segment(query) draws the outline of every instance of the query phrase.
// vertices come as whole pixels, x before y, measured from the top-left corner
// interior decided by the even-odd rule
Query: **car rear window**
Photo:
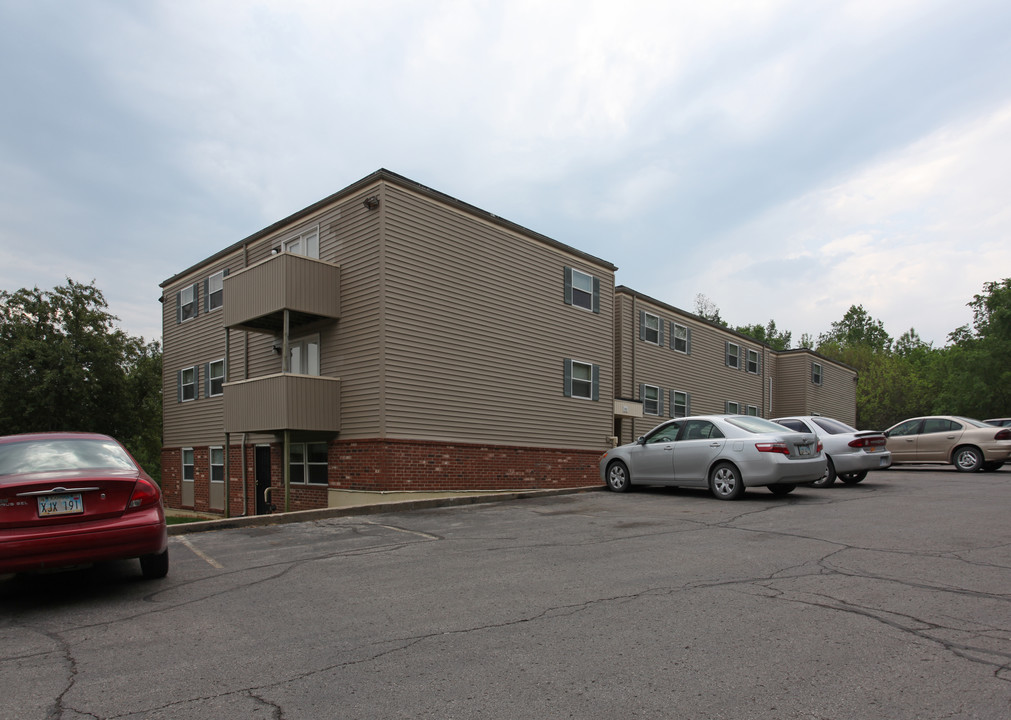
[[[128,454],[116,442],[94,438],[38,440],[0,444],[0,477],[24,473],[95,469],[134,469],[134,465]]]
[[[727,422],[749,432],[756,433],[782,433],[785,427],[777,423],[754,416],[739,415],[725,418]]]
[[[823,429],[829,434],[833,435],[838,434],[843,434],[857,432],[856,429],[845,424],[840,421],[829,418],[821,417],[813,418],[813,422]]]

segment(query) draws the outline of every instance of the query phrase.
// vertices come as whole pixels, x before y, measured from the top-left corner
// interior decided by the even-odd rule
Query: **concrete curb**
[[[577,488],[519,491],[417,500],[399,501],[347,507],[317,509],[265,515],[228,518],[169,525],[167,529],[169,536],[246,527],[258,527],[319,520],[340,517],[403,512],[425,509],[512,501],[524,499],[590,492],[604,490],[600,485]]]

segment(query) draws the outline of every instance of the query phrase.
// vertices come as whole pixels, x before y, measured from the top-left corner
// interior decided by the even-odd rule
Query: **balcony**
[[[288,430],[338,432],[340,428],[340,405],[341,383],[339,378],[289,374],[277,374],[224,384],[224,432],[272,432]]]
[[[290,329],[323,319],[338,320],[340,312],[340,267],[320,260],[290,253],[281,253],[224,277],[223,285],[223,323],[226,328],[262,332],[279,333],[283,331],[285,311],[288,311]]]

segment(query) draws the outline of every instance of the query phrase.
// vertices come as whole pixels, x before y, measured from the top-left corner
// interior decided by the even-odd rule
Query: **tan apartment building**
[[[380,171],[226,248],[162,283],[164,435],[162,484],[168,506],[235,515],[326,507],[347,491],[465,491],[598,486],[598,455],[619,438],[626,442],[673,414],[741,411],[769,417],[822,407],[849,423],[855,415],[854,371],[804,351],[783,353],[623,287],[615,288],[615,265],[385,170]],[[817,388],[805,387],[817,363]]]
[[[419,491],[572,487],[598,484],[596,460],[611,435],[613,289],[616,266],[382,169],[343,190],[207,258],[162,283],[164,392],[163,487],[169,506],[221,512],[232,514],[264,512],[266,499],[281,510],[326,507],[341,490]]]
[[[830,360],[808,349],[777,351],[756,340],[620,285],[615,290],[615,409],[614,434],[621,443],[631,442],[667,418],[707,414],[749,414],[767,418],[795,414],[823,414],[853,425],[856,412],[856,373],[852,368]]]

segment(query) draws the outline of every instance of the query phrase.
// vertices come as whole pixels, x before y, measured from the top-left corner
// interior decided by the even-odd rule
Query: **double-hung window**
[[[748,373],[757,374],[760,372],[760,357],[758,352],[752,349],[747,349],[747,361],[746,368]]]
[[[210,447],[210,478],[211,482],[224,482],[224,451],[222,447]]]
[[[222,306],[223,302],[223,280],[228,271],[226,269],[212,275],[205,280],[204,288],[205,296],[205,311],[210,311]]]
[[[662,404],[662,395],[659,387],[644,384],[640,386],[641,397],[643,404],[643,413],[647,415],[661,415],[663,411]]]
[[[663,343],[663,336],[661,320],[658,316],[643,310],[640,319],[640,335],[642,340],[649,343],[659,345]]]
[[[598,278],[570,267],[564,267],[564,300],[566,304],[589,310],[595,313],[599,313],[600,303],[600,282]]]
[[[198,313],[198,284],[193,284],[180,290],[177,294],[177,322],[179,323],[197,317]]]
[[[672,417],[687,417],[690,413],[690,394],[686,392],[680,391],[672,390],[670,403]]]
[[[821,385],[823,381],[823,366],[819,363],[813,362],[811,368],[811,379],[813,384],[817,385]]]
[[[595,401],[599,400],[599,377],[600,373],[599,366],[566,358],[563,363],[564,389],[564,397],[570,397],[588,399]]]
[[[726,343],[725,360],[726,366],[736,369],[740,369],[741,365],[741,349],[739,345],[728,341]]]
[[[192,366],[178,371],[177,381],[178,387],[178,402],[184,402],[197,399],[197,379],[198,371],[196,366]]]
[[[327,443],[292,443],[289,452],[289,463],[290,483],[295,484],[307,484],[328,485],[328,470]]]
[[[223,385],[225,378],[225,374],[224,359],[207,363],[205,370],[206,385],[205,392],[206,397],[218,396],[223,394]]]
[[[690,329],[686,326],[671,321],[671,347],[674,351],[686,354],[690,354]]]

